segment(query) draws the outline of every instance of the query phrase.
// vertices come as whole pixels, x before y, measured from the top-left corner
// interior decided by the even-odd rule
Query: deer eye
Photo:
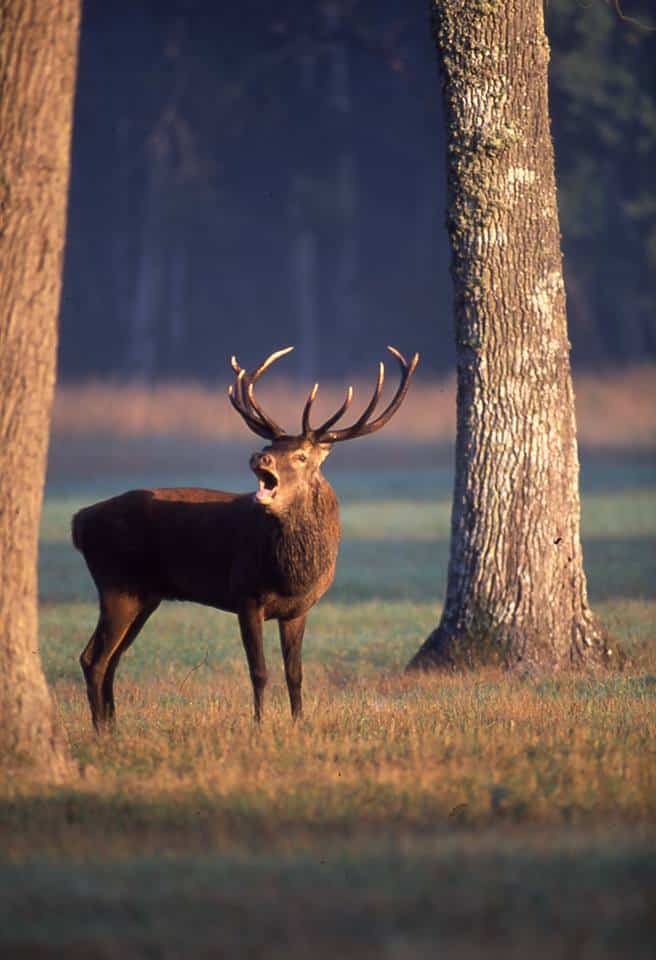
[[[297,461],[304,463],[308,460],[305,454],[301,453],[298,453],[296,457]]]

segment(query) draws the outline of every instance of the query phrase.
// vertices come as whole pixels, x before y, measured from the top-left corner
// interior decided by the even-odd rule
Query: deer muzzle
[[[267,454],[255,453],[250,460],[250,467],[255,474],[258,480],[258,489],[254,495],[255,501],[262,504],[267,504],[273,501],[276,497],[279,485],[279,476],[274,467],[274,458]]]

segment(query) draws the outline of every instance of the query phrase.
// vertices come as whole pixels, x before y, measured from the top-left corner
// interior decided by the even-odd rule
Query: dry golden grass
[[[69,546],[70,514],[99,491],[76,486],[83,452],[99,477],[98,447],[81,438],[67,475],[76,481],[46,499],[41,546],[41,647],[43,660],[81,776],[65,788],[39,790],[0,780],[0,951],[3,956],[165,960],[209,957],[430,960],[441,953],[455,960],[651,959],[654,939],[653,891],[656,887],[656,664],[653,544],[654,478],[648,458],[593,458],[584,471],[584,523],[590,590],[597,612],[631,657],[626,673],[519,680],[488,670],[464,676],[406,677],[401,670],[438,618],[448,552],[450,470],[420,463],[399,469],[392,444],[380,448],[393,464],[339,475],[345,535],[335,587],[311,614],[304,654],[306,717],[292,725],[274,624],[265,632],[270,684],[265,721],[259,730],[253,723],[250,685],[234,618],[194,604],[164,604],[122,660],[117,681],[118,728],[114,737],[94,736],[77,657],[96,623],[95,593],[80,556]],[[120,439],[107,452],[133,481],[140,441]],[[174,440],[175,466],[197,477],[198,463],[179,464],[185,445]]]
[[[312,662],[307,671],[306,715],[301,723],[292,726],[282,682],[275,682],[262,728],[253,725],[250,691],[241,661],[217,671],[199,670],[189,675],[138,683],[125,678],[119,686],[120,723],[115,737],[97,738],[90,729],[88,708],[79,683],[59,682],[56,690],[74,754],[84,771],[81,781],[49,815],[6,824],[1,837],[6,857],[20,860],[32,848],[54,855],[119,858],[165,850],[175,853],[310,849],[333,835],[365,843],[382,831],[389,838],[503,824],[533,824],[537,826],[656,824],[656,724],[653,677],[647,675],[567,678],[539,683],[513,681],[492,671],[462,677],[412,678],[373,675],[347,678]]]
[[[59,385],[56,396],[53,425],[58,434],[106,434],[122,437],[153,435],[181,435],[205,440],[243,438],[243,424],[228,403],[224,387],[212,388],[195,383],[160,384],[151,388],[107,382],[91,382],[78,385]],[[575,378],[580,442],[591,448],[620,448],[653,449],[656,444],[656,370],[652,365],[598,374],[580,373]],[[451,377],[439,382],[430,383],[419,380],[414,384],[402,409],[386,428],[386,437],[418,441],[451,442],[455,429],[455,380]],[[262,384],[261,393],[268,409],[292,431],[299,422],[305,392],[297,385],[281,379]],[[342,403],[344,388],[341,384],[321,384],[317,404],[317,418],[334,410]],[[363,378],[356,383],[356,396],[363,405],[370,395],[373,384]]]
[[[249,956],[259,958],[433,958],[437,941],[455,960],[564,957],[648,959],[653,942],[653,891],[656,880],[656,773],[653,675],[567,679],[536,684],[512,680],[490,671],[467,677],[400,678],[335,674],[315,662],[307,672],[307,713],[301,724],[291,725],[281,679],[274,682],[265,723],[254,727],[244,665],[228,662],[221,671],[120,683],[120,726],[114,738],[93,736],[80,686],[61,680],[55,687],[73,751],[84,773],[68,790],[29,793],[5,788],[0,794],[0,940],[6,955],[117,958]]]

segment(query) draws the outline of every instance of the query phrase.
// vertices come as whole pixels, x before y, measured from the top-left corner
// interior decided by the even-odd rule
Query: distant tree
[[[441,66],[447,134],[448,176],[448,229],[452,251],[458,376],[456,470],[447,594],[442,620],[410,663],[419,668],[498,663],[514,669],[537,671],[608,663],[613,652],[588,604],[580,538],[579,472],[552,145],[549,122],[547,76],[549,49],[544,30],[542,0],[435,0],[433,27]]]
[[[615,2],[573,3],[569,0],[552,0],[544,7],[552,53],[550,72],[550,96],[559,190],[559,207],[566,259],[565,278],[574,325],[571,332],[577,362],[597,363],[601,360],[636,362],[656,353],[656,180],[653,173],[656,162],[656,9],[652,0],[632,0],[621,5]]]
[[[69,765],[67,750],[42,670],[38,646],[37,591],[37,540],[42,503],[51,403],[55,379],[57,314],[59,307],[69,167],[71,123],[79,25],[79,0],[0,0],[0,437],[0,755],[4,776],[27,771],[49,780],[62,779]]]
[[[230,348],[238,353],[265,336],[271,350],[284,341],[298,343],[292,370],[306,378],[343,374],[327,345],[340,341],[355,371],[367,367],[371,340],[391,336],[402,312],[416,327],[408,342],[420,349],[433,336],[424,319],[446,275],[446,258],[440,249],[438,270],[433,270],[435,219],[425,212],[439,206],[440,190],[430,161],[438,140],[434,99],[424,95],[432,79],[433,57],[421,7],[388,0],[374,7],[370,0],[341,0],[318,4],[283,0],[273,9],[261,0],[244,0],[238,5],[196,0],[191,4],[160,0],[155,4],[117,0],[85,6],[73,160],[81,174],[73,179],[61,330],[60,372],[63,377],[128,376],[143,379],[192,377],[215,378],[226,329],[237,339]],[[392,258],[398,267],[392,271],[379,269]]]

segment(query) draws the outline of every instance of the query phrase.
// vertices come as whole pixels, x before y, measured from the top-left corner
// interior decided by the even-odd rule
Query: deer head
[[[337,429],[336,425],[346,413],[353,399],[353,388],[349,385],[344,401],[338,410],[318,427],[312,427],[310,419],[312,407],[318,393],[318,384],[314,384],[303,409],[301,433],[296,435],[287,434],[263,409],[256,399],[254,389],[255,383],[274,362],[294,349],[290,347],[274,352],[250,373],[241,367],[234,356],[230,360],[237,379],[229,389],[230,401],[252,431],[271,442],[260,452],[252,455],[250,465],[258,480],[258,489],[253,497],[255,501],[273,512],[280,513],[300,496],[304,496],[323,482],[320,467],[335,443],[371,434],[381,429],[400,407],[406,395],[419,358],[417,353],[408,363],[399,351],[390,346],[387,350],[400,362],[401,378],[396,393],[386,408],[375,418],[374,413],[381,396],[384,380],[384,364],[380,362],[376,385],[371,399],[358,419],[350,426]]]

